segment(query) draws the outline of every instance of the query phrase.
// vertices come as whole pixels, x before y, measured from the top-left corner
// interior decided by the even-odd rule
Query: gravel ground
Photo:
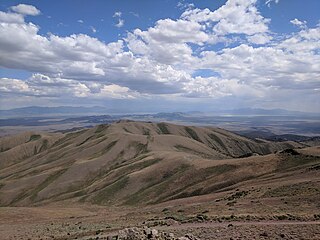
[[[312,222],[295,222],[271,221],[269,222],[245,222],[219,223],[213,222],[189,224],[178,224],[170,226],[155,227],[161,232],[173,233],[175,237],[180,237],[191,234],[202,240],[221,239],[221,240],[264,239],[299,239],[320,240],[320,222],[310,221]],[[118,230],[109,228],[111,227],[104,223],[81,223],[83,222],[67,223],[65,222],[60,224],[56,223],[48,224],[28,224],[11,226],[2,224],[0,227],[0,240],[7,240],[56,239],[107,239],[107,236],[113,236],[117,235]]]

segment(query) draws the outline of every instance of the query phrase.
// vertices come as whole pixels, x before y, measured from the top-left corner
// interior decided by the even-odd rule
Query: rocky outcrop
[[[173,233],[164,232],[149,228],[137,228],[133,227],[135,228],[127,228],[119,231],[118,235],[117,236],[109,237],[109,239],[126,240],[148,240],[146,239],[155,240],[201,240],[191,234],[188,234],[184,236],[180,237],[175,236]]]

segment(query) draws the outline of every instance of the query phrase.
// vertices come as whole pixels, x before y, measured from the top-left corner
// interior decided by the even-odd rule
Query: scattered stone
[[[264,233],[260,233],[260,236],[264,237],[268,237],[268,233],[266,232],[262,232]]]
[[[121,240],[136,240],[145,239],[145,235],[146,236],[143,231],[141,231],[137,228],[125,228],[127,229],[120,230],[118,235],[118,239]]]
[[[151,236],[157,236],[158,235],[158,231],[156,229],[152,229],[151,232]]]
[[[188,233],[190,234],[186,234],[185,237],[190,240],[200,240],[192,234]]]
[[[135,227],[131,228],[127,228],[119,231],[117,240],[148,240],[146,239],[155,240],[201,240],[191,234],[188,234],[183,237],[176,238],[172,233],[163,232],[159,232],[159,231],[155,229],[151,229],[146,227],[141,229]],[[112,238],[107,239],[111,240]]]

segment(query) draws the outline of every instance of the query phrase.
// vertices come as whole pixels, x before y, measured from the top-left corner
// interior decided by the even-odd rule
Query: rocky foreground
[[[185,236],[181,237],[177,237],[172,233],[165,232],[161,232],[155,229],[147,228],[127,228],[119,231],[118,235],[113,236],[109,236],[105,238],[97,238],[100,239],[105,239],[112,240],[110,239],[125,240],[143,240],[147,239],[156,240],[198,240],[200,239],[196,237],[191,234],[186,234]]]
[[[313,222],[290,222],[292,223],[284,222],[271,222],[265,223],[262,222],[258,223],[254,223],[247,225],[243,225],[240,223],[229,224],[222,226],[211,226],[211,224],[194,227],[196,226],[189,226],[185,228],[184,226],[177,227],[165,230],[159,230],[151,228],[126,228],[113,235],[97,235],[92,237],[82,238],[80,239],[93,240],[100,240],[104,239],[109,240],[148,240],[146,239],[155,240],[200,240],[223,239],[227,240],[246,239],[304,239],[319,239],[320,224]]]

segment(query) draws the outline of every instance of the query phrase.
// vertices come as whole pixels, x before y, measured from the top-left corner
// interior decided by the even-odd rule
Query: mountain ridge
[[[138,122],[123,120],[112,124],[99,125],[92,128],[66,134],[58,133],[44,133],[30,132],[15,136],[0,138],[0,165],[0,205],[5,206],[29,206],[68,200],[101,204],[122,204],[127,205],[152,204],[186,197],[213,193],[236,184],[276,170],[281,157],[274,153],[289,148],[303,148],[305,144],[294,142],[274,142],[250,139],[219,128],[185,126],[166,123]],[[264,164],[270,167],[260,169]]]

